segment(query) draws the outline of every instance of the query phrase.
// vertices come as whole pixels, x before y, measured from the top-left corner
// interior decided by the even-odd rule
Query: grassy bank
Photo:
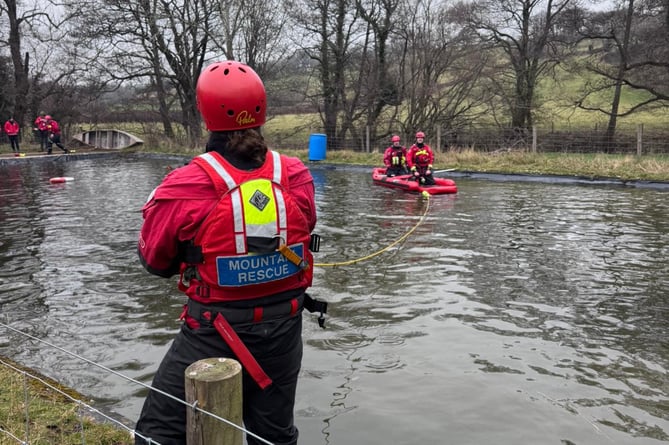
[[[29,444],[34,445],[80,445],[84,443],[100,445],[130,445],[134,443],[129,433],[115,425],[100,422],[82,408],[74,400],[86,400],[84,396],[10,360],[0,356],[0,421],[0,439],[0,444],[21,443],[26,439],[26,424],[28,428]]]
[[[470,150],[456,152],[436,153],[434,166],[435,170],[452,169],[459,171],[515,174],[563,175],[593,178],[614,178],[624,180],[641,180],[669,182],[669,156],[631,156],[599,154],[590,154],[528,153],[520,151],[514,151],[495,153],[483,153]],[[326,163],[377,166],[382,165],[382,154],[347,151],[329,151],[327,155]],[[308,160],[308,152],[304,150],[287,151],[282,149],[282,153],[298,157],[305,161]]]

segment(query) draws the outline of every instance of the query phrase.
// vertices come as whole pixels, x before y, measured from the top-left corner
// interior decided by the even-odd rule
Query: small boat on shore
[[[144,141],[136,136],[121,130],[111,129],[100,129],[98,130],[92,130],[77,134],[72,138],[75,140],[83,144],[97,148],[112,149],[122,149],[145,143]]]
[[[452,194],[457,193],[457,186],[453,180],[444,178],[434,177],[435,185],[424,185],[415,180],[412,180],[412,175],[386,176],[386,168],[374,168],[372,172],[372,179],[374,184],[386,187],[400,189],[409,192],[419,193],[426,192],[431,195],[442,194]]]

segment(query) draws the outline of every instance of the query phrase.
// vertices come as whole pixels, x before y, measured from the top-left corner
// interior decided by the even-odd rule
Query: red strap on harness
[[[261,388],[264,389],[273,382],[262,369],[251,353],[225,318],[219,312],[214,321],[213,325],[229,347],[230,347],[246,370]]]
[[[255,307],[253,311],[253,321],[256,323],[258,323],[262,321],[263,315],[263,308],[261,307]]]

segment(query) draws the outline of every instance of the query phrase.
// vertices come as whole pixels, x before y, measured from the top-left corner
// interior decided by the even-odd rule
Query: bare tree
[[[37,46],[48,47],[54,40],[62,38],[63,34],[57,30],[69,20],[67,16],[52,17],[47,12],[48,8],[54,6],[49,2],[42,4],[39,8],[35,5],[26,5],[17,0],[1,0],[0,5],[0,14],[6,18],[7,34],[0,38],[0,42],[8,47],[10,55],[13,81],[7,92],[9,105],[16,120],[24,125],[27,118],[27,114],[33,104],[39,103],[49,91],[39,85],[40,78],[48,77],[49,84],[58,84],[58,79],[67,78],[73,71],[70,67],[66,67],[55,76],[45,75],[43,61],[31,62],[31,53],[35,57]],[[50,30],[54,30],[59,34],[53,35]]]
[[[356,0],[356,7],[359,15],[367,24],[373,40],[372,44],[363,45],[364,54],[372,53],[372,57],[366,55],[361,64],[360,80],[365,82],[365,93],[363,99],[365,103],[366,126],[372,129],[371,139],[376,139],[377,122],[383,111],[389,106],[398,106],[401,102],[400,91],[397,78],[391,75],[389,68],[393,61],[397,62],[389,52],[392,36],[398,37],[399,10],[402,0]],[[366,50],[371,45],[371,51]]]
[[[533,123],[537,84],[546,73],[564,58],[559,52],[561,41],[554,31],[554,25],[572,0],[485,0],[477,2],[469,2],[461,4],[461,10],[466,11],[464,23],[486,44],[493,50],[500,50],[506,57],[508,64],[513,96],[504,98],[510,106],[510,125],[515,128],[530,128]]]
[[[608,116],[607,137],[609,141],[614,137],[618,118],[623,117],[653,106],[666,106],[669,102],[669,27],[665,20],[668,6],[665,0],[624,0],[608,11],[591,13],[582,18],[580,32],[583,38],[590,43],[592,50],[587,58],[577,68],[586,70],[597,75],[594,79],[586,82],[575,100],[577,106],[583,109],[602,113]],[[637,101],[625,109],[621,109],[621,97],[624,90],[641,92]],[[600,98],[602,94],[611,94],[611,101],[603,104]]]
[[[82,38],[106,51],[96,51],[91,63],[106,68],[109,75],[116,79],[124,81],[139,79],[149,80],[155,90],[161,118],[167,135],[172,136],[169,94],[173,92],[179,103],[180,121],[193,144],[203,135],[196,103],[195,90],[197,79],[210,54],[210,40],[213,33],[212,29],[218,16],[218,2],[214,0],[89,0],[86,13],[80,15],[83,29]],[[72,4],[81,9],[81,1]]]
[[[486,111],[483,105],[488,93],[477,86],[482,72],[487,63],[486,55],[474,41],[457,24],[457,10],[450,9],[446,3],[426,0],[402,10],[402,15],[406,21],[401,27],[403,36],[402,44],[396,48],[395,57],[398,61],[402,80],[402,109],[404,133],[412,133],[418,130],[429,131],[438,127],[455,128],[474,118],[477,114]]]
[[[339,127],[339,119],[344,113],[345,102],[351,100],[347,96],[356,93],[347,90],[347,72],[353,68],[351,58],[354,41],[359,35],[358,18],[353,0],[288,0],[287,5],[292,17],[298,27],[302,29],[303,34],[300,38],[300,44],[309,57],[316,62],[320,94],[315,97],[317,105],[326,132],[328,148],[338,150],[347,130]],[[359,88],[353,87],[352,91],[359,91]]]

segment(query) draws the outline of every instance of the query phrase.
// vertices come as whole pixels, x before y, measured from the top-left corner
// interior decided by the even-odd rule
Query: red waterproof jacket
[[[47,130],[47,121],[43,116],[39,116],[34,120],[34,125],[38,130],[42,131]]]
[[[407,157],[407,164],[410,169],[415,166],[418,168],[420,167],[424,168],[428,166],[433,164],[434,160],[434,154],[431,148],[427,144],[423,144],[423,146],[419,147],[414,143],[409,150]]]
[[[394,167],[400,167],[406,165],[407,153],[407,149],[403,146],[396,146],[392,145],[387,147],[384,153],[384,164],[387,168]]]
[[[203,255],[209,259],[221,257],[224,263],[237,253],[208,251],[205,245],[212,245],[226,251],[236,245],[235,231],[228,228],[216,239],[211,238],[212,226],[200,231],[206,218],[214,211],[220,227],[233,225],[232,216],[226,214],[225,205],[216,206],[221,201],[231,202],[224,190],[227,186],[212,178],[209,171],[202,166],[200,161],[195,161],[168,174],[163,181],[152,193],[142,210],[144,219],[139,238],[138,251],[141,262],[149,272],[166,278],[182,271],[189,265],[183,262],[183,245],[192,240],[203,247]],[[296,224],[303,226],[294,230],[298,239],[289,236],[283,240],[287,245],[303,244],[301,248],[292,248],[310,259],[310,254],[304,245],[316,222],[313,179],[309,171],[299,159],[275,154],[281,159],[283,194],[293,205],[287,213],[287,225],[289,229]],[[205,284],[213,290],[208,301],[255,298],[291,289],[306,288],[311,286],[311,268],[272,284],[263,283],[259,286],[247,286],[223,281],[224,289],[220,291],[214,269],[199,269],[202,281],[190,280],[185,292],[192,298],[200,299],[196,291],[200,284]],[[253,171],[237,170],[214,151],[203,156],[213,156],[224,168],[236,182],[267,175],[276,164],[272,164],[273,156],[268,153],[265,165]],[[242,267],[253,267],[258,266],[249,262]]]
[[[58,122],[52,119],[52,120],[47,121],[47,123],[46,128],[49,133],[55,135],[60,135],[61,131]]]
[[[19,126],[18,122],[7,120],[4,125],[4,129],[5,133],[9,136],[13,136],[18,135],[19,131]]]

